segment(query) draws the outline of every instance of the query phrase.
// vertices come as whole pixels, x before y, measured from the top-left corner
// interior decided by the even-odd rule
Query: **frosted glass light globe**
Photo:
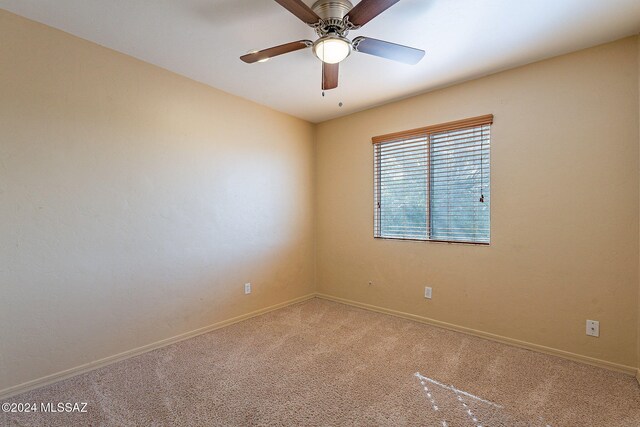
[[[333,64],[338,63],[348,57],[352,49],[350,42],[348,40],[338,36],[329,35],[321,38],[316,41],[313,49],[316,56],[322,61],[329,64]]]

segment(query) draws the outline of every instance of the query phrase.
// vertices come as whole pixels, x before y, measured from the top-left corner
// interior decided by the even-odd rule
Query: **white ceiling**
[[[614,40],[640,32],[640,0],[402,0],[360,30],[351,32],[350,37],[365,35],[423,49],[428,53],[418,66],[410,66],[363,54],[354,54],[341,64],[339,89],[328,91],[323,99],[320,92],[321,64],[308,49],[275,58],[265,63],[245,64],[238,57],[250,51],[302,39],[314,39],[314,31],[272,0],[0,0],[0,7],[229,92],[313,122],[318,122],[421,92],[564,53]]]

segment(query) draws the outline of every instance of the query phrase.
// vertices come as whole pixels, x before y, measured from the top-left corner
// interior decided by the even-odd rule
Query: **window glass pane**
[[[490,216],[489,157],[488,126],[475,128],[471,133],[468,129],[431,135],[431,222],[432,230],[431,239],[451,241],[489,242],[490,236],[489,220]]]
[[[380,172],[379,176],[380,182],[379,194],[380,200],[380,237],[390,237],[410,239],[427,239],[427,233],[427,148],[426,139],[407,141],[400,147],[396,145],[381,145],[379,157]]]

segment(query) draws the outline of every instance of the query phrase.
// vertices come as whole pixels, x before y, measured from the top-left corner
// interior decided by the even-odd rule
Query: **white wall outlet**
[[[591,320],[587,320],[586,323],[586,335],[590,336],[599,337],[599,321]]]
[[[424,298],[429,299],[433,298],[432,297],[432,288],[430,287],[425,287],[424,294]]]
[[[244,294],[250,294],[251,292],[251,283],[245,283],[244,286]]]

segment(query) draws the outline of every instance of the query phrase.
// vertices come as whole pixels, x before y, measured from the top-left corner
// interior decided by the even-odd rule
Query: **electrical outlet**
[[[245,283],[244,286],[244,294],[250,294],[251,292],[251,283]]]
[[[599,337],[599,321],[591,320],[587,320],[586,323],[586,333],[588,336]]]
[[[425,287],[424,294],[424,298],[427,299],[431,299],[432,297],[432,288],[430,287]]]

